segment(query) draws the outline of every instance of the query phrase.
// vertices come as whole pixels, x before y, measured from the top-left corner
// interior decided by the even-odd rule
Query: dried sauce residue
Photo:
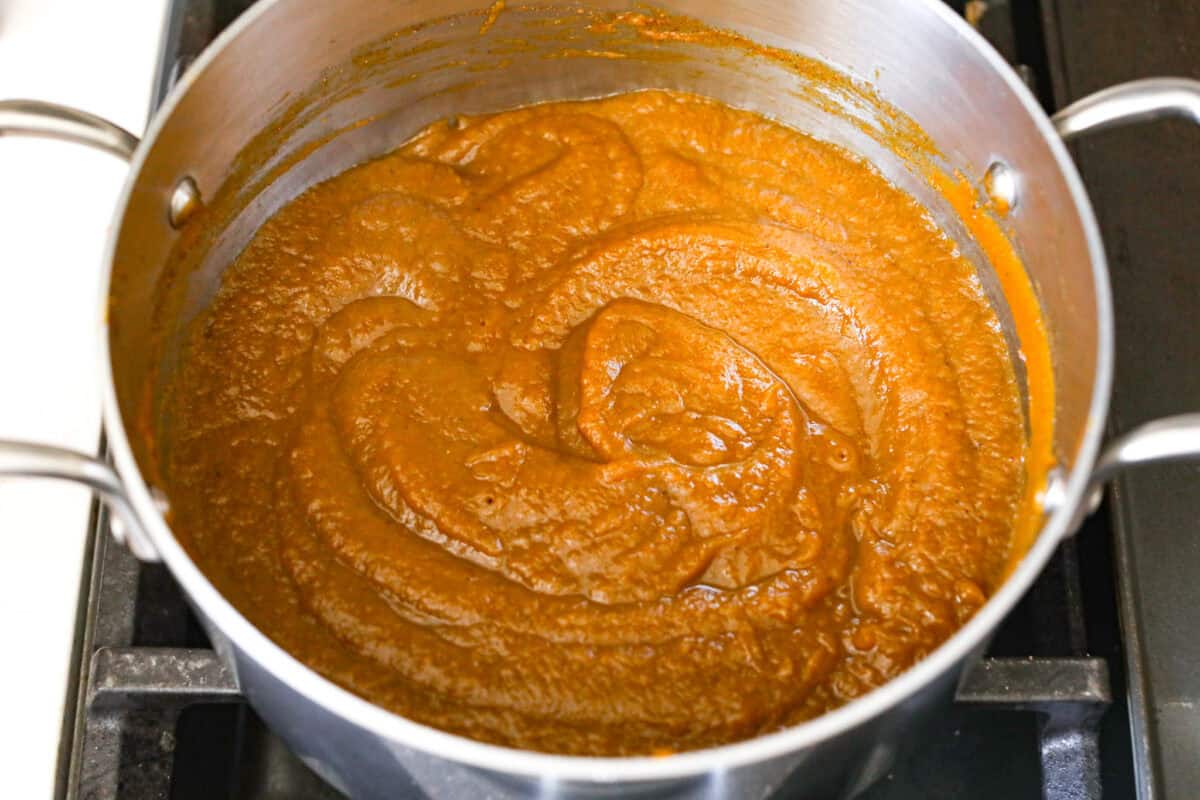
[[[506,4],[506,0],[494,0],[487,10],[485,18],[479,29],[479,34],[483,36],[495,23],[500,14],[504,11]]]

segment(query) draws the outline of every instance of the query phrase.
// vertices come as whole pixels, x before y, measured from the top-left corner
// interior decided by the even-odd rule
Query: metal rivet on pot
[[[1046,485],[1040,498],[1044,513],[1049,514],[1055,512],[1066,500],[1066,475],[1062,467],[1056,467],[1047,472]]]
[[[151,486],[149,489],[149,493],[156,509],[161,515],[166,516],[170,510],[170,506],[169,501],[165,493],[157,487]]]
[[[1016,171],[1003,161],[997,160],[991,163],[984,174],[983,185],[985,191],[999,214],[1006,214],[1017,206],[1018,200],[1019,179]]]
[[[173,228],[181,228],[193,214],[203,206],[199,190],[194,180],[189,176],[184,176],[176,185],[170,198],[168,210],[168,219]]]
[[[125,546],[128,539],[128,531],[124,519],[118,514],[110,512],[108,521],[110,532],[115,542],[121,546]]]

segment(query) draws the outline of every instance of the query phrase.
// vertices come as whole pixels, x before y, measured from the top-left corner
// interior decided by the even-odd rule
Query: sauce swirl
[[[412,719],[487,741],[553,752],[612,755],[696,748],[737,740],[816,716],[882,684],[937,646],[978,609],[1003,575],[1027,480],[1021,406],[1003,335],[971,267],[918,204],[853,155],[788,128],[699,97],[652,90],[588,102],[550,104],[433,125],[397,151],[311,188],[270,219],[229,269],[211,307],[194,323],[170,395],[166,477],[180,539],[221,591],[267,634],[328,677]]]

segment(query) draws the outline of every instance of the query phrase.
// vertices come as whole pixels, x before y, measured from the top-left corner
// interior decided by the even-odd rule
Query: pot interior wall
[[[1006,330],[1019,377],[1024,375],[1012,321],[994,271],[945,200],[923,177],[931,167],[957,171],[977,183],[990,162],[1002,158],[1021,175],[1021,198],[1006,220],[1043,304],[1056,364],[1056,450],[1064,466],[1072,465],[1087,419],[1097,348],[1096,298],[1085,236],[1067,186],[1045,141],[1017,95],[946,18],[936,1],[758,3],[754,0],[664,3],[663,8],[832,65],[857,80],[830,79],[817,64],[732,45],[722,37],[656,37],[635,24],[606,24],[604,14],[629,10],[622,2],[513,8],[489,17],[476,0],[396,5],[363,0],[333,4],[310,0],[281,0],[267,5],[197,74],[166,119],[137,177],[117,242],[109,312],[114,377],[127,431],[153,430],[161,421],[153,399],[175,362],[183,328],[210,301],[223,271],[267,217],[307,187],[394,148],[430,122],[453,115],[483,113],[541,101],[585,98],[642,88],[685,89],[757,112],[859,153],[922,203],[973,262]],[[193,176],[209,206],[180,233],[167,225],[166,204],[172,188],[182,176]],[[908,120],[874,99],[865,79],[936,142],[940,156],[912,147]],[[133,447],[144,472],[153,478],[151,445],[136,436]]]

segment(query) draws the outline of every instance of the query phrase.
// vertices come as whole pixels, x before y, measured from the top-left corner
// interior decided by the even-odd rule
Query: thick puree
[[[970,266],[917,203],[849,153],[763,119],[693,96],[648,91],[591,102],[553,104],[435,124],[397,151],[312,188],[271,218],[230,268],[210,309],[195,322],[172,389],[163,449],[174,528],[218,588],[267,634],[328,677],[412,719],[483,740],[559,753],[638,754],[726,743],[813,717],[884,683],[936,647],[979,608],[1003,574],[1025,487],[1026,447],[1017,387],[999,325]]]

